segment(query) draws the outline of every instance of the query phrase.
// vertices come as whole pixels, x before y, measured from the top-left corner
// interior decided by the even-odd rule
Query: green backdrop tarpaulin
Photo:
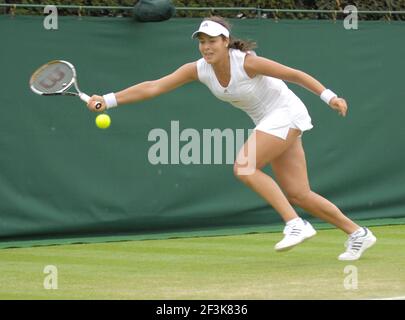
[[[254,126],[244,113],[214,98],[201,83],[192,83],[160,97],[134,105],[124,106],[109,112],[113,123],[108,130],[100,130],[94,124],[95,115],[89,112],[79,99],[67,97],[39,97],[28,90],[29,75],[40,65],[52,59],[64,59],[76,64],[81,89],[89,94],[116,91],[135,83],[158,78],[171,72],[181,65],[199,58],[198,44],[189,37],[201,21],[194,19],[172,19],[166,22],[139,24],[129,19],[60,17],[58,30],[44,30],[42,17],[0,16],[1,111],[0,144],[0,241],[99,236],[139,235],[208,229],[268,226],[280,223],[280,218],[262,199],[234,178],[232,164],[214,165],[152,165],[148,159],[148,152],[154,142],[148,141],[148,135],[155,127],[170,131],[171,121],[178,121],[180,129],[194,128],[202,134],[203,129],[250,129]],[[296,85],[288,84],[306,104],[313,119],[314,129],[304,135],[310,179],[313,189],[329,198],[353,219],[398,218],[405,216],[405,152],[403,146],[405,134],[403,77],[405,50],[405,23],[360,22],[358,30],[345,30],[342,22],[306,21],[233,20],[234,30],[237,36],[253,39],[259,43],[258,54],[307,72],[347,99],[350,109],[348,117],[340,118],[315,95]]]

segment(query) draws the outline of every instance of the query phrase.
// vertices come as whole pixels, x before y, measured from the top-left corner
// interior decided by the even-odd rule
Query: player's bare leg
[[[336,226],[348,234],[349,238],[346,252],[339,257],[340,260],[355,260],[359,258],[364,251],[375,243],[376,239],[368,228],[362,228],[344,215],[340,209],[328,200],[316,193],[311,191],[308,179],[305,154],[300,137],[282,154],[272,161],[272,168],[278,182],[292,204],[300,207],[309,213],[319,218]]]
[[[276,244],[276,250],[287,250],[291,248],[316,234],[316,232],[308,222],[299,218],[296,212],[276,182],[268,175],[261,170],[266,165],[278,157],[290,147],[301,133],[299,130],[291,129],[285,140],[264,132],[256,131],[251,135],[238,155],[234,168],[234,173],[239,179],[265,199],[280,215],[287,224],[284,232],[285,236],[283,240]]]

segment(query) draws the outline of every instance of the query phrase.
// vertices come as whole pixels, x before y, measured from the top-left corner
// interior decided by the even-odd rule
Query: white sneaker
[[[376,238],[368,228],[363,227],[351,235],[349,237],[345,244],[346,248],[347,248],[345,252],[339,255],[338,259],[344,261],[352,260],[356,260],[360,258],[363,252],[367,249],[373,246],[377,240]]]
[[[285,251],[290,249],[308,239],[316,235],[316,231],[310,223],[300,218],[294,223],[290,225],[287,224],[283,232],[285,236],[282,240],[275,245],[275,251]]]

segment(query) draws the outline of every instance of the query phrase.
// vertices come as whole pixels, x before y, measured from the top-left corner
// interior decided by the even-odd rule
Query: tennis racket
[[[36,70],[31,77],[29,82],[31,90],[35,93],[40,95],[47,96],[63,95],[70,96],[77,96],[82,100],[87,103],[89,102],[90,98],[88,95],[80,91],[77,80],[77,76],[75,68],[71,63],[61,60],[54,60],[47,63]],[[96,109],[101,109],[101,104],[99,101],[95,106]],[[76,92],[67,91],[73,86]]]

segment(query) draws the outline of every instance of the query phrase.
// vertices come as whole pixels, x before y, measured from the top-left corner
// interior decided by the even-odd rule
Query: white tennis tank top
[[[206,85],[215,96],[221,100],[231,103],[234,106],[244,111],[251,117],[255,124],[258,124],[262,119],[276,108],[293,97],[298,98],[287,86],[282,80],[268,76],[258,75],[252,78],[247,75],[244,68],[244,60],[247,53],[236,49],[229,49],[231,76],[230,82],[226,88],[220,84],[211,65],[206,62],[204,58],[197,60],[197,68],[199,80]]]

